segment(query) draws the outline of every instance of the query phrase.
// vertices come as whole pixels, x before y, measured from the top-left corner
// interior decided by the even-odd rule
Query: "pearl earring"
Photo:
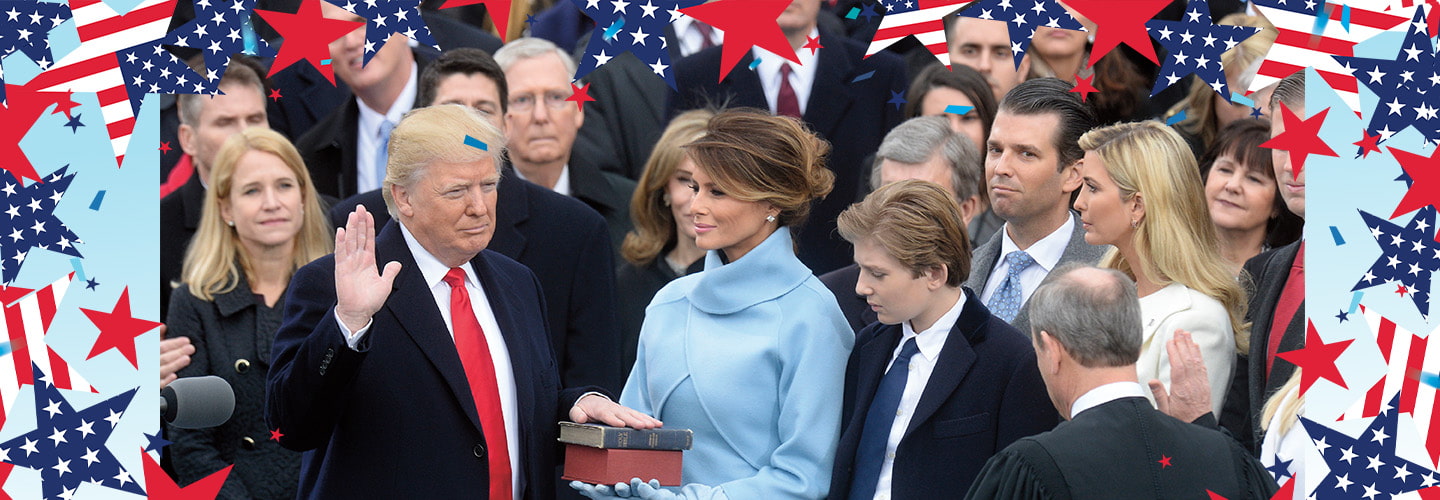
[[[775,222],[777,218],[773,215],[769,215],[765,218],[767,222]]]
[[[1138,223],[1139,223],[1138,219],[1132,219],[1132,229],[1134,229],[1138,228]]]
[[[226,221],[227,225],[231,227],[234,227],[235,225],[234,221]]]

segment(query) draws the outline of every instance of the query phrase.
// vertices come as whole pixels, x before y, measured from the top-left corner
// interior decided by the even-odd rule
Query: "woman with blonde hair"
[[[1137,367],[1139,380],[1158,379],[1168,387],[1170,383],[1170,362],[1165,345],[1178,329],[1190,332],[1204,354],[1212,395],[1212,410],[1219,416],[1233,368],[1237,346],[1248,347],[1248,329],[1244,323],[1246,295],[1220,255],[1218,242],[1206,205],[1194,157],[1178,134],[1161,123],[1149,121],[1117,124],[1092,130],[1081,137],[1078,144],[1086,151],[1080,168],[1083,184],[1074,206],[1080,213],[1086,241],[1093,245],[1109,244],[1115,247],[1101,259],[1100,265],[1122,271],[1136,281],[1146,330]]]
[[[200,224],[184,260],[182,285],[172,292],[166,324],[172,334],[189,338],[195,349],[191,364],[177,372],[180,378],[215,374],[227,380],[235,391],[237,404],[230,420],[218,427],[202,429],[171,428],[173,462],[179,482],[192,483],[234,463],[234,468],[220,491],[220,498],[275,499],[296,497],[300,454],[284,449],[272,438],[264,423],[265,383],[271,344],[282,317],[280,304],[296,269],[331,251],[330,229],[305,166],[294,146],[278,132],[253,127],[230,137],[216,154]]]
[[[1268,96],[1272,89],[1265,89],[1251,95],[1253,105],[1233,101],[1225,102],[1209,83],[1197,79],[1192,83],[1186,98],[1169,109],[1165,116],[1174,116],[1184,111],[1185,116],[1173,126],[1188,143],[1196,157],[1203,157],[1214,146],[1220,130],[1231,123],[1251,116],[1254,107],[1265,108],[1258,103],[1269,102]],[[1222,53],[1220,62],[1225,70],[1226,87],[1232,95],[1244,95],[1257,72],[1260,63],[1276,39],[1278,31],[1264,18],[1237,13],[1226,16],[1216,24],[1222,25],[1261,28],[1258,32],[1240,42],[1232,49]]]
[[[626,236],[620,252],[625,260],[615,273],[622,339],[622,365],[627,370],[634,364],[638,338],[645,308],[657,291],[673,279],[703,270],[705,251],[696,246],[694,226],[689,206],[694,193],[691,187],[695,166],[685,155],[683,146],[703,136],[706,124],[715,112],[708,110],[691,110],[675,117],[658,140],[647,162],[631,201],[631,217],[634,227]]]
[[[637,478],[630,485],[594,486],[576,482],[570,485],[593,499],[637,494],[642,498],[818,499],[827,496],[839,433],[845,367],[855,337],[832,294],[796,256],[791,230],[804,223],[813,201],[830,193],[834,177],[824,164],[830,146],[797,120],[753,110],[727,110],[709,120],[703,137],[683,147],[694,167],[690,210],[699,248],[707,250],[704,272],[675,279],[658,292],[648,307],[640,335],[637,358],[619,402],[660,419],[668,426],[693,430],[694,447],[686,452],[681,476],[687,484],[677,489],[660,489]]]

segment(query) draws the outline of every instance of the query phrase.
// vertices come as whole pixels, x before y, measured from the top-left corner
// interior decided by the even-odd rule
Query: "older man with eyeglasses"
[[[509,90],[508,107],[505,117],[511,163],[520,177],[557,192],[581,200],[604,216],[609,227],[612,251],[617,251],[630,228],[629,203],[636,182],[614,174],[601,171],[591,163],[571,161],[572,148],[584,117],[578,102],[569,99],[573,94],[570,77],[575,74],[575,62],[551,42],[535,38],[522,38],[510,42],[496,52],[495,58],[505,73]]]

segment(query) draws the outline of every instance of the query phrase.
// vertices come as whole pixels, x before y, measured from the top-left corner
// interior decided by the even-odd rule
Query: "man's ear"
[[[1083,160],[1078,160],[1062,168],[1059,173],[1062,178],[1062,188],[1065,193],[1073,193],[1080,188],[1083,182],[1083,178],[1079,170],[1082,164]]]
[[[398,214],[407,218],[412,218],[415,214],[415,209],[409,197],[409,192],[407,188],[398,184],[391,184],[389,187],[391,195],[396,207]]]
[[[945,286],[948,279],[949,270],[947,265],[941,264],[927,269],[922,273],[922,277],[926,280],[927,289],[931,291],[935,291]]]

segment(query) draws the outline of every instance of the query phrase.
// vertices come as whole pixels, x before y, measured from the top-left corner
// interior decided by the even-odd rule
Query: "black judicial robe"
[[[1176,420],[1154,409],[1144,397],[1123,397],[1084,411],[1071,420],[1060,424],[1052,431],[1019,440],[990,459],[965,497],[971,499],[1179,499],[1208,498],[1207,489],[1230,500],[1251,499],[1268,500],[1278,488],[1268,472],[1235,441],[1219,431]]]

